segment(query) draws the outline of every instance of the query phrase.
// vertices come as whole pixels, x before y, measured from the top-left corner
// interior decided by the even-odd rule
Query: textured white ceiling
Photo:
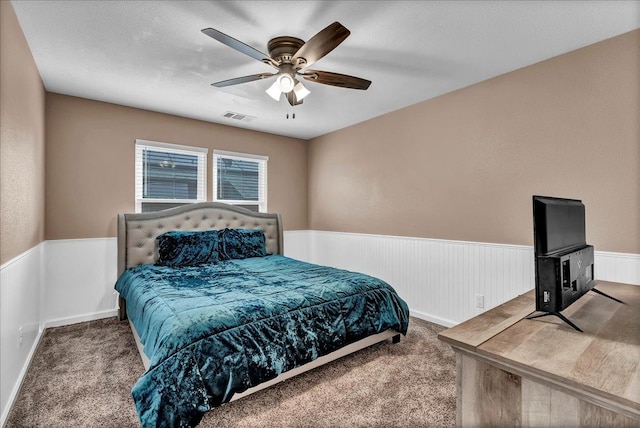
[[[29,1],[12,0],[13,5],[48,91],[103,101],[288,136],[309,139],[635,29],[640,27],[640,1],[237,1]],[[343,89],[304,81],[311,93],[303,104],[292,109],[283,98],[278,104],[264,92],[272,80],[263,80],[225,88],[213,88],[210,83],[246,75],[273,71],[273,69],[202,34],[200,29],[212,27],[264,52],[268,39],[286,34],[306,40],[334,21],[340,21],[352,34],[337,48],[311,68],[363,77],[373,82],[368,91]],[[227,110],[257,117],[249,123],[221,117]],[[286,119],[285,114],[296,112],[296,119]]]

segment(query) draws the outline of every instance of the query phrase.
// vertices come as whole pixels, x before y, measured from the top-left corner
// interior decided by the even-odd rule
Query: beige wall
[[[39,75],[10,3],[1,1],[1,69],[0,262],[5,262],[46,239],[82,238],[115,236],[115,213],[134,210],[134,142],[137,138],[269,156],[269,210],[282,212],[286,229],[315,229],[531,245],[531,194],[581,198],[587,206],[587,239],[601,250],[640,253],[640,31],[629,33],[309,141],[305,141],[57,94],[45,94]],[[46,204],[45,197],[45,116],[46,120]]]
[[[10,2],[0,0],[0,264],[4,263],[42,242],[44,238],[44,198],[45,90],[30,51]]]
[[[308,151],[309,185],[309,225],[312,229],[532,245],[531,195],[538,194],[583,199],[587,210],[587,238],[598,250],[640,253],[640,31],[635,31],[492,79],[312,140]]]
[[[46,164],[46,239],[58,239],[111,237],[116,235],[116,214],[120,212],[133,212],[135,207],[134,176],[134,144],[136,139],[141,139],[208,148],[208,199],[211,200],[211,153],[215,149],[257,154],[269,156],[268,169],[268,211],[281,213],[286,230],[307,229],[307,174],[306,169],[307,145],[305,141],[122,106],[57,94],[49,93],[46,101],[47,137]]]

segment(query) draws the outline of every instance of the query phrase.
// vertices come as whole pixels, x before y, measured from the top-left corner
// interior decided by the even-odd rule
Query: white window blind
[[[243,207],[254,211],[267,212],[267,167],[268,157],[264,156],[230,152],[215,150],[213,157],[213,200]]]
[[[185,146],[141,140],[136,140],[135,147],[135,184],[136,212],[156,211],[195,202],[206,201],[206,166],[208,149]]]

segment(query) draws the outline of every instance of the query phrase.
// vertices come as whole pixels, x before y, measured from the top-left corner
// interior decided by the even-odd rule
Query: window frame
[[[258,212],[267,213],[268,179],[268,169],[267,164],[270,157],[267,156],[219,150],[214,150],[212,161],[212,196],[214,201],[225,203],[232,205],[258,205]],[[258,201],[221,199],[218,198],[218,158],[224,158],[248,162],[254,162],[258,164]]]
[[[142,203],[190,204],[188,203],[202,202],[207,200],[207,167],[208,149],[199,147],[188,146],[159,142],[139,139],[135,139],[135,213],[142,213]],[[197,186],[196,199],[173,199],[151,198],[145,198],[143,191],[144,182],[143,177],[143,151],[148,149],[152,151],[194,156],[198,156],[197,177]]]

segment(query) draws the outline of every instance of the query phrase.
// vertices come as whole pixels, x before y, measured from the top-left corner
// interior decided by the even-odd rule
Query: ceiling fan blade
[[[313,70],[308,70],[303,73],[298,74],[307,80],[318,83],[340,87],[345,88],[365,90],[369,88],[371,81],[353,76],[330,72]]]
[[[302,104],[304,100],[298,100],[294,91],[291,91],[285,94],[287,99],[287,100],[291,106],[294,106]]]
[[[276,75],[272,73],[260,73],[262,74],[257,74],[246,76],[230,79],[214,83],[211,85],[218,87],[223,87],[240,84],[262,79],[270,77]]]
[[[322,30],[306,42],[293,56],[291,61],[295,66],[305,67],[314,63],[326,55],[334,49],[350,35],[350,31],[338,22],[334,22]]]
[[[277,66],[276,62],[266,54],[232,37],[212,28],[206,28],[200,31],[214,39],[242,53],[260,61],[272,65]]]

